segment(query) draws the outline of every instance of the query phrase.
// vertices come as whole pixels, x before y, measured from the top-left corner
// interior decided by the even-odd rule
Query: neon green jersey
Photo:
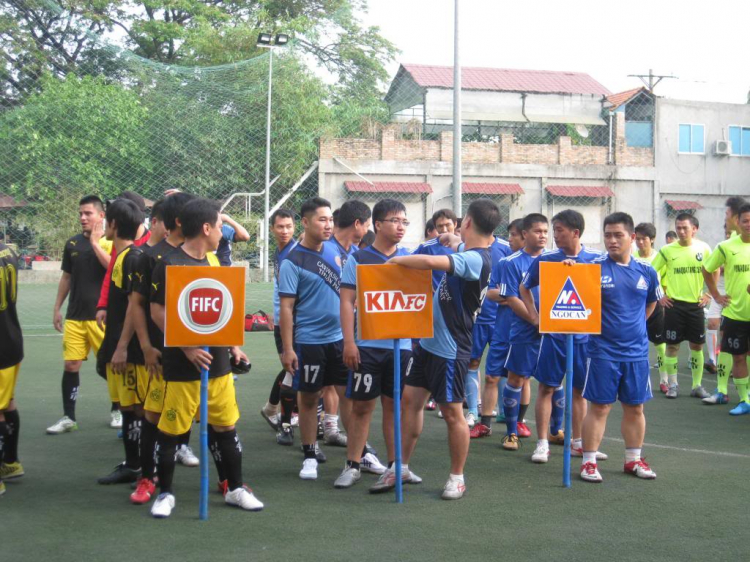
[[[691,246],[681,246],[678,240],[661,248],[651,264],[660,273],[663,269],[662,279],[666,288],[666,295],[672,299],[696,304],[701,298],[703,292],[704,282],[702,271],[703,263],[711,256],[711,247],[702,241],[693,238]]]
[[[640,252],[641,251],[637,251],[635,257],[652,265],[653,267],[653,262],[655,258],[658,254],[658,251],[654,248],[652,248],[652,253],[648,256],[642,256]],[[663,267],[662,270],[657,270],[658,277],[661,283],[663,281],[663,275],[665,271]]]
[[[722,315],[735,320],[746,322],[750,321],[750,294],[747,289],[750,284],[750,243],[745,243],[739,235],[719,244],[714,252],[703,266],[709,272],[716,271],[719,267],[724,266],[724,277],[726,294],[731,297],[730,305],[723,309]]]

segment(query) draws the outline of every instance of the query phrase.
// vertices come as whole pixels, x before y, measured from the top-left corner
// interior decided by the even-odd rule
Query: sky
[[[679,79],[665,79],[654,89],[657,95],[679,99],[747,104],[750,87],[750,47],[747,24],[750,19],[750,2],[743,0],[694,1],[632,0],[625,2],[607,2],[588,0],[522,0],[460,0],[460,54],[462,66],[586,72],[614,93],[643,85],[638,78],[628,78],[629,74],[647,74],[650,68],[655,74],[674,75]],[[402,51],[388,70],[394,76],[400,62],[453,66],[454,0],[369,0],[369,12],[360,16],[365,24],[380,27],[382,34]]]

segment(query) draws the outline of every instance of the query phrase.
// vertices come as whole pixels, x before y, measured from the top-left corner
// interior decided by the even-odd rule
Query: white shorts
[[[723,307],[717,303],[713,298],[709,305],[706,309],[706,319],[721,319]],[[724,294],[725,287],[724,286],[724,278],[725,277],[721,276],[717,285],[717,288],[720,294]]]

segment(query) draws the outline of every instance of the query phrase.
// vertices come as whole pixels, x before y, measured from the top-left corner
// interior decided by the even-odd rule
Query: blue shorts
[[[489,350],[485,366],[485,375],[493,377],[507,377],[507,370],[505,367],[505,363],[508,355],[509,343],[505,342],[491,341]]]
[[[472,343],[471,360],[481,360],[485,349],[490,343],[492,335],[494,331],[494,324],[479,324],[475,323],[473,327]]]
[[[505,364],[507,371],[526,378],[531,377],[535,372],[539,357],[540,343],[540,339],[534,342],[514,343],[510,344],[507,358]]]
[[[428,389],[437,403],[463,403],[465,395],[465,376],[468,371],[469,359],[447,359],[433,354],[418,345],[413,354],[413,360],[406,372],[405,385]]]
[[[598,404],[610,404],[618,400],[624,404],[633,405],[643,404],[652,398],[652,393],[650,379],[650,369],[648,360],[641,360],[624,362],[619,362],[601,358],[589,358],[583,393],[585,399]]]
[[[534,377],[541,383],[547,386],[558,388],[563,382],[566,369],[566,341],[546,334],[542,336],[539,355],[539,359]],[[578,389],[583,389],[586,373],[586,361],[588,356],[586,343],[574,344],[573,386]]]

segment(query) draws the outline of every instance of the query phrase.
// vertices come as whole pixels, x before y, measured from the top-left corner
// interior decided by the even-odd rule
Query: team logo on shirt
[[[638,290],[648,290],[648,284],[643,276],[640,276],[639,280],[636,286]]]
[[[233,301],[231,293],[224,284],[214,279],[203,278],[194,281],[185,286],[178,298],[178,312],[180,319],[187,328],[198,334],[212,334],[220,330],[227,325],[232,316],[233,308]]]
[[[586,320],[591,313],[591,310],[586,308],[580,297],[578,292],[571,278],[568,277],[553,306],[550,312],[551,319],[568,319],[577,320],[575,319]]]
[[[697,252],[695,255],[696,260],[700,262],[701,261],[703,260],[703,253],[701,252]]]
[[[424,309],[427,299],[427,294],[406,294],[397,290],[395,291],[373,291],[364,293],[365,301],[365,312],[370,313],[403,312],[418,312]]]

